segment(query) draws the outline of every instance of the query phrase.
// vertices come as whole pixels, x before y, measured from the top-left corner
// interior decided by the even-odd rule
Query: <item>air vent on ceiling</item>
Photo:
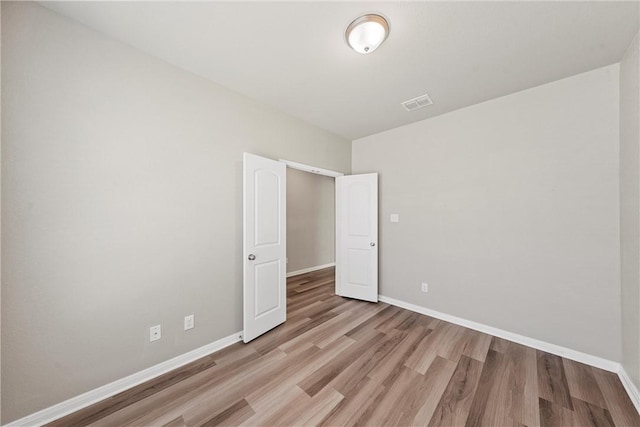
[[[418,97],[405,101],[401,103],[404,108],[408,111],[414,111],[433,104],[433,102],[427,93]]]

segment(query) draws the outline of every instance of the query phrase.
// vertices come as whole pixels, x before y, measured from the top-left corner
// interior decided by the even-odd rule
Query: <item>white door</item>
[[[243,249],[244,267],[243,284],[243,341],[248,342],[286,321],[286,165],[280,162],[250,154],[244,153],[243,169],[244,173],[243,200],[243,232],[244,238]]]
[[[336,177],[336,295],[375,302],[378,302],[378,173]]]

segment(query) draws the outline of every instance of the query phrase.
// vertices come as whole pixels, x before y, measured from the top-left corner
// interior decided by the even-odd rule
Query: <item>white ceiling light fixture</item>
[[[387,20],[379,14],[366,14],[355,19],[347,28],[345,36],[348,44],[352,48],[357,52],[363,54],[367,54],[371,53],[375,50],[385,41],[389,34],[389,25]]]

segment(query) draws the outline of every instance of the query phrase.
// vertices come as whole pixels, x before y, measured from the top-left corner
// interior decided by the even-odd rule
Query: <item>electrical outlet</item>
[[[399,222],[399,214],[390,214],[390,222],[396,223]]]
[[[185,316],[184,321],[184,330],[194,329],[194,316],[193,314],[191,315]]]
[[[427,283],[423,283],[422,282],[421,287],[422,292],[428,292],[428,285]]]
[[[161,339],[161,325],[155,325],[157,326],[152,326],[150,329],[150,342],[156,341],[160,339]]]

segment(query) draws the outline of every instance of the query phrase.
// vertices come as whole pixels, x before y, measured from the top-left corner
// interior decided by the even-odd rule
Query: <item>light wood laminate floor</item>
[[[327,269],[290,278],[288,282],[288,319],[286,323],[248,344],[239,343],[50,424],[54,426],[81,425],[108,426],[173,426],[254,425],[274,426],[342,425],[503,426],[640,426],[640,418],[615,374],[383,303],[373,304],[334,296],[334,269]]]

